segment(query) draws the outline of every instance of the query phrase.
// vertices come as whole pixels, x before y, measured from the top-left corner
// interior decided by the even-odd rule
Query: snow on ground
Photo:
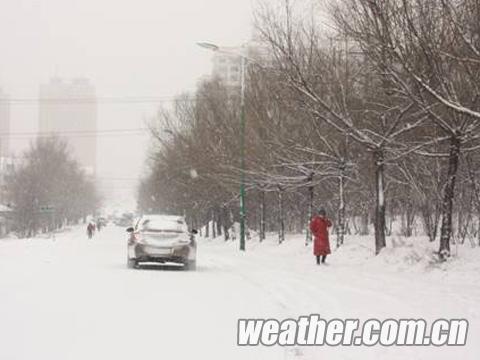
[[[285,243],[278,247],[274,235],[261,244],[254,240],[247,242],[247,253],[238,252],[238,243],[201,239],[199,247],[197,272],[183,272],[174,268],[160,269],[150,267],[139,270],[126,270],[126,245],[124,229],[112,225],[103,230],[91,241],[87,240],[84,229],[79,227],[58,235],[54,239],[44,238],[25,240],[12,239],[0,240],[0,359],[13,360],[47,359],[54,360],[158,358],[175,359],[407,359],[479,359],[480,345],[476,340],[480,335],[480,249],[471,249],[467,246],[457,247],[458,256],[443,264],[433,263],[431,254],[435,247],[423,238],[408,240],[394,239],[380,256],[373,257],[372,238],[348,237],[345,246],[328,258],[329,266],[317,266],[301,235],[288,236]],[[296,317],[318,312],[323,318],[424,318],[431,320],[438,318],[466,318],[470,321],[469,341],[466,347],[334,347],[255,347],[236,347],[236,326],[238,318],[278,318]]]

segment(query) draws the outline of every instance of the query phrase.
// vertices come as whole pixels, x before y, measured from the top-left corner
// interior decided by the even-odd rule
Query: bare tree
[[[89,214],[94,214],[99,205],[99,199],[92,180],[87,177],[69,153],[67,144],[59,139],[54,137],[38,139],[24,155],[24,164],[13,172],[7,179],[7,197],[13,208],[15,227],[21,236],[33,236],[41,230],[49,232],[62,227],[67,223],[75,223]]]
[[[443,137],[449,142],[447,171],[442,208],[442,221],[439,254],[443,260],[450,255],[450,240],[452,232],[452,221],[453,203],[459,159],[462,152],[476,149],[480,122],[478,104],[480,72],[479,49],[478,1],[434,0],[390,0],[381,2],[361,0],[348,0],[343,7],[337,9],[337,18],[376,66],[381,69],[391,85],[393,92],[413,101],[443,133]]]
[[[297,92],[305,109],[320,122],[326,123],[337,131],[345,135],[371,153],[375,171],[376,199],[375,236],[376,254],[385,246],[385,165],[392,157],[397,158],[409,150],[401,140],[424,121],[424,116],[416,111],[413,101],[403,96],[399,97],[389,93],[388,85],[381,73],[381,69],[373,68],[366,57],[355,58],[346,53],[337,52],[325,45],[325,41],[319,36],[315,26],[307,26],[296,20],[287,0],[283,14],[268,10],[257,14],[257,25],[265,39],[271,46],[278,68],[284,75],[284,82]]]

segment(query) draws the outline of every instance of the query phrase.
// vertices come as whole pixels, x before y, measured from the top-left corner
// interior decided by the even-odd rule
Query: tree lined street
[[[193,0],[122,2],[111,0],[50,0],[47,5],[37,0],[2,0],[0,80],[12,89],[0,91],[0,360],[248,359],[269,360],[479,360],[480,350],[480,149],[480,0],[273,0],[246,2],[235,0]],[[302,337],[296,325],[318,315],[333,331],[331,342],[289,341]],[[410,321],[429,327],[412,340],[402,342],[399,328]],[[468,330],[467,339],[449,339],[455,321]],[[239,323],[258,331],[256,341],[236,330]],[[359,324],[355,339],[340,327],[348,322]],[[364,334],[388,338],[386,342],[365,340]],[[308,327],[326,331],[319,321]],[[245,10],[250,15],[236,23]]]

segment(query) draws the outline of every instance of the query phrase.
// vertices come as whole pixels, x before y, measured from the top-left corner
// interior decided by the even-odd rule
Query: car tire
[[[195,271],[196,269],[196,260],[189,260],[191,261],[187,261],[184,266],[184,269],[188,271]]]
[[[134,269],[138,267],[138,264],[136,260],[134,259],[127,259],[127,268],[132,269]]]

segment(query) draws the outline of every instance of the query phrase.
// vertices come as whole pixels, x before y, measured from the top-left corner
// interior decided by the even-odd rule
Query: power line
[[[13,134],[18,135],[30,135],[34,134],[43,135],[47,135],[49,136],[59,134],[71,134],[94,133],[102,133],[123,132],[127,132],[148,131],[150,128],[120,128],[119,129],[115,129],[93,130],[76,130],[54,131],[32,132],[27,132],[5,133],[0,132],[0,136],[5,135]]]
[[[116,129],[94,130],[71,130],[49,131],[32,131],[18,132],[12,133],[0,132],[0,136],[21,135],[37,135],[41,136],[45,135],[46,136],[65,135],[86,134],[102,134],[132,132],[136,132],[143,131],[141,132],[149,131],[149,128],[128,128],[124,129]]]
[[[192,96],[172,96],[156,97],[152,96],[138,97],[127,97],[124,96],[120,97],[89,97],[67,98],[62,97],[60,98],[0,98],[0,104],[5,103],[11,105],[46,105],[44,106],[53,105],[71,105],[94,104],[124,104],[159,103],[175,102],[194,101],[198,100],[198,97]]]
[[[0,138],[7,138],[11,139],[20,138],[44,137],[46,138],[55,136],[64,137],[87,137],[106,136],[110,135],[116,136],[135,135],[142,136],[149,133],[149,128],[127,128],[125,129],[117,129],[95,130],[63,131],[41,132],[24,132],[4,133],[0,133]]]

